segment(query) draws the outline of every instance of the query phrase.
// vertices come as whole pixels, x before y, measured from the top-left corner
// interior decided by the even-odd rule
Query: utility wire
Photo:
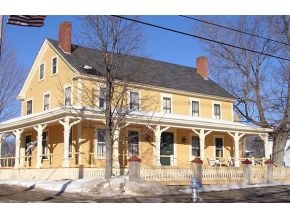
[[[266,56],[272,57],[278,59],[290,62],[290,59],[284,58],[279,56],[268,54],[258,51],[242,47],[234,45],[219,41],[196,35],[180,31],[166,27],[150,23],[129,18],[130,17],[125,17],[117,15],[111,15],[114,17],[127,20],[138,23],[148,26],[153,27],[160,29],[162,29],[167,31],[172,32],[183,35],[188,36],[199,39],[216,43],[227,46],[243,50]]]
[[[181,17],[196,21],[208,24],[214,26],[215,26],[226,29],[237,32],[248,35],[252,36],[266,40],[271,41],[277,43],[278,43],[289,46],[289,44],[281,41],[279,41],[272,39],[264,37],[254,34],[246,32],[236,29],[222,25],[215,23],[214,23],[207,21],[196,18],[190,17],[191,16],[178,15]]]

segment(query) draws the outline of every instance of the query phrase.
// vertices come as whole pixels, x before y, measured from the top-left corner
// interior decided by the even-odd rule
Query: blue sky
[[[58,39],[58,27],[61,22],[66,21],[71,21],[73,25],[73,42],[77,44],[77,37],[80,26],[79,16],[72,16],[64,15],[66,16],[48,15],[45,20],[45,25],[39,28],[31,27],[24,27],[12,25],[4,25],[3,29],[5,29],[4,38],[8,42],[15,48],[20,64],[25,66],[28,70],[31,66],[37,53],[45,38]],[[146,39],[145,46],[145,54],[151,58],[168,62],[194,67],[196,57],[206,55],[206,53],[202,48],[197,39],[188,37],[151,27],[144,26],[144,30]],[[178,16],[141,16],[142,20],[171,28],[177,29],[181,31],[192,32],[191,21]],[[5,19],[4,24],[8,17],[8,16],[4,16]]]

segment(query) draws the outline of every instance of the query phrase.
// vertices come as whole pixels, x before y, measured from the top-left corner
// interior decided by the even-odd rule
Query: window
[[[106,102],[105,95],[106,97],[105,92],[106,94],[106,88],[104,87],[100,87],[99,94],[99,108],[105,108],[105,100]]]
[[[166,113],[171,113],[171,98],[167,97],[163,97],[163,112]]]
[[[192,116],[197,117],[199,116],[199,102],[197,101],[192,101]]]
[[[130,94],[130,109],[135,110],[139,110],[139,94],[140,93],[131,91]]]
[[[27,101],[27,114],[26,112],[27,115],[32,114],[32,100],[28,100],[30,101]]]
[[[45,94],[44,97],[44,111],[49,110],[49,105],[50,107],[49,103],[50,99],[50,95],[49,94]]]
[[[57,58],[56,57],[52,59],[52,75],[56,74],[57,70]]]
[[[221,117],[221,115],[220,104],[214,104],[214,118],[216,119],[220,119]]]
[[[42,137],[42,159],[48,159],[48,155],[47,157],[48,153],[48,132],[43,132]]]
[[[98,129],[97,132],[97,157],[100,157],[105,158],[106,154],[106,130],[104,129]]]
[[[65,106],[70,106],[71,104],[71,87],[66,87],[65,90]]]
[[[192,156],[196,156],[199,157],[200,155],[200,141],[198,136],[192,136],[191,152]]]
[[[128,152],[128,156],[137,155],[139,155],[139,132],[137,131],[128,131],[128,146],[127,150]]]
[[[73,144],[72,137],[73,139],[72,134],[72,127],[70,130],[69,141],[68,153],[69,151],[68,156],[70,159],[72,156],[72,148]]]
[[[39,68],[39,80],[43,80],[44,78],[44,64],[41,64]]]
[[[215,138],[215,142],[216,152],[215,156],[216,154],[216,157],[223,157],[223,139],[221,138]]]

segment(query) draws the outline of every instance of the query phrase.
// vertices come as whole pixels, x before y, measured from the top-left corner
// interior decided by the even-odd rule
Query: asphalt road
[[[87,194],[46,191],[40,190],[33,187],[26,188],[22,187],[6,185],[0,185],[0,203],[20,203],[31,202],[44,203],[48,202],[63,203],[131,203],[192,203],[191,196],[187,194],[162,196],[142,197],[119,198],[111,199],[102,199],[95,196],[91,196]],[[281,203],[290,202],[290,185],[286,186],[275,186],[267,187],[249,188],[225,191],[221,191],[201,192],[200,195],[199,203],[232,203],[236,202],[259,203]]]

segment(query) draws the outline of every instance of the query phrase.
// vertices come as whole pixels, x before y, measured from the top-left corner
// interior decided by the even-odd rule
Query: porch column
[[[119,140],[120,130],[119,128],[114,131],[114,136],[113,151],[113,168],[118,169],[120,168],[119,157]]]
[[[42,137],[43,131],[46,127],[46,124],[39,124],[33,128],[37,131],[37,151],[36,164],[36,168],[40,168],[42,164],[41,159],[42,161]]]
[[[20,158],[21,160],[20,153],[20,149],[21,135],[23,131],[23,129],[17,129],[13,131],[13,133],[15,136],[16,137],[15,142],[15,163],[14,168],[19,168],[20,164]]]
[[[267,132],[266,134],[260,135],[258,136],[264,141],[264,145],[265,157],[266,159],[270,159],[269,145],[268,134]]]
[[[69,143],[70,143],[69,139],[70,135],[71,127],[81,121],[79,120],[77,120],[71,123],[70,124],[70,119],[69,117],[65,117],[63,121],[61,120],[59,120],[59,122],[64,128],[63,135],[64,133],[64,138],[63,155],[63,162],[62,166],[65,167],[69,167]]]
[[[153,149],[153,162],[154,166],[159,166],[161,165],[160,160],[160,150],[161,136],[162,132],[163,132],[170,128],[169,127],[165,127],[161,129],[161,127],[160,125],[156,125],[156,127],[154,128],[150,126],[147,127],[152,130],[154,132],[155,140],[155,149]]]
[[[206,133],[204,129],[200,129],[199,133],[198,130],[194,129],[191,130],[199,136],[200,144],[200,159],[204,161],[205,155],[204,150],[205,152],[205,137],[213,131],[207,131]]]
[[[239,153],[240,149],[239,146],[240,138],[246,134],[239,134],[239,132],[234,132],[234,134],[233,134],[229,132],[228,133],[229,135],[233,137],[234,141],[234,156],[235,160],[234,161],[234,165],[235,167],[239,167],[240,165],[240,159],[239,161],[240,157]]]

